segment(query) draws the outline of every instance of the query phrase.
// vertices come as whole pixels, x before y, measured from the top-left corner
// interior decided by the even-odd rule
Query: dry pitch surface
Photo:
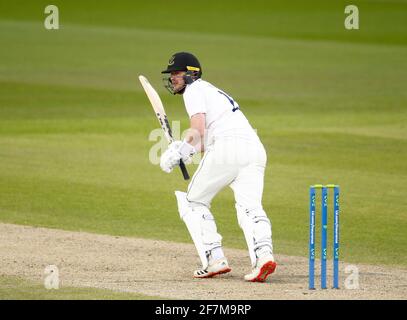
[[[355,265],[359,272],[359,289],[344,289],[344,280],[349,274],[345,273],[345,268],[350,264],[340,263],[340,280],[343,289],[317,290],[313,291],[307,290],[308,272],[307,258],[276,254],[278,267],[268,283],[245,283],[243,277],[250,269],[246,250],[224,249],[233,271],[229,274],[210,279],[193,279],[192,275],[194,268],[200,266],[193,244],[188,244],[133,238],[112,236],[8,224],[0,224],[0,275],[17,276],[40,282],[44,282],[44,270],[46,266],[53,264],[59,268],[60,286],[89,287],[108,289],[125,292],[133,292],[173,299],[407,299],[407,270],[402,269],[360,264]]]

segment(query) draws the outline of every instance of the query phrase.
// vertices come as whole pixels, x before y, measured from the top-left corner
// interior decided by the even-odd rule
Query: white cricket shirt
[[[245,139],[254,140],[258,141],[258,136],[240,109],[238,103],[226,93],[204,80],[198,79],[186,87],[183,96],[186,110],[190,118],[197,113],[206,113],[206,141],[208,145],[220,137],[237,137]]]

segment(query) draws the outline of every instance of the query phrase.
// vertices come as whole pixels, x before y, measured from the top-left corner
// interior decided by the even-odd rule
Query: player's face
[[[185,84],[184,78],[183,78],[185,74],[185,71],[173,71],[175,72],[171,72],[171,80],[173,87],[174,91],[177,92],[183,88]]]

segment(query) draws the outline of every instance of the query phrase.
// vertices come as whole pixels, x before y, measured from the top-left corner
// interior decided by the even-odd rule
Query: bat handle
[[[190,178],[190,177],[187,170],[185,165],[183,161],[181,160],[180,159],[180,163],[179,165],[183,175],[184,179],[185,180],[189,180]]]

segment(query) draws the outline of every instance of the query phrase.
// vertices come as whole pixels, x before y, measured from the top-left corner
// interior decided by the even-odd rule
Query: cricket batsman
[[[239,104],[228,94],[201,78],[202,68],[197,58],[192,53],[180,52],[171,56],[166,70],[162,71],[166,88],[173,94],[183,95],[185,107],[190,119],[190,127],[183,141],[173,141],[161,156],[160,163],[162,170],[168,173],[182,161],[189,164],[193,155],[198,152],[203,152],[203,156],[186,192],[175,191],[180,217],[185,223],[196,248],[203,267],[193,273],[195,278],[208,278],[232,271],[222,249],[222,237],[218,232],[214,217],[210,210],[212,200],[220,190],[227,186],[231,187],[233,191],[238,222],[245,236],[252,266],[252,271],[243,278],[247,281],[256,282],[264,282],[269,275],[275,271],[276,263],[273,254],[271,223],[262,207],[263,181],[267,158],[265,149],[256,133],[240,109]]]

